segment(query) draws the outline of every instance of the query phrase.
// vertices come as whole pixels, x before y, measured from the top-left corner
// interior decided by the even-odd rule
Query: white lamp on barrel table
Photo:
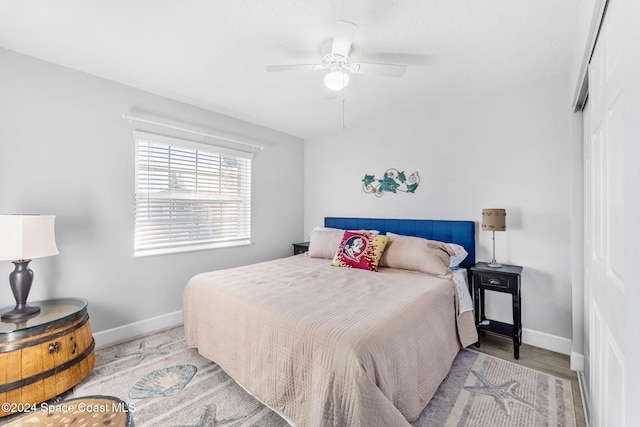
[[[502,265],[496,261],[495,254],[495,231],[506,231],[506,214],[505,209],[482,209],[482,230],[487,231],[492,231],[493,247],[493,254],[492,261],[486,265],[489,267],[496,268],[502,267]]]
[[[33,271],[28,267],[32,259],[55,255],[59,253],[56,246],[54,228],[55,215],[46,215],[29,214],[25,215],[0,215],[0,261],[11,261],[16,267],[9,277],[10,284],[16,303],[15,308],[1,315],[2,321],[11,321],[20,320],[40,312],[40,308],[29,306],[26,301],[33,282]]]

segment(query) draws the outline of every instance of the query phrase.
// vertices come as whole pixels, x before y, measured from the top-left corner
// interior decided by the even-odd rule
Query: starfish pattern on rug
[[[197,423],[198,424],[173,426],[174,427],[214,427],[226,425],[233,423],[242,419],[246,418],[246,416],[237,416],[231,417],[227,419],[221,420],[217,420],[216,416],[217,414],[217,407],[214,403],[210,405],[206,405],[204,412]]]
[[[139,343],[139,351],[131,353],[126,353],[115,355],[115,358],[124,358],[134,356],[137,358],[132,362],[132,366],[137,366],[147,358],[156,355],[166,355],[170,353],[167,351],[161,351],[160,349],[170,343],[170,341],[165,341],[164,343],[151,347],[149,345],[147,341],[144,340]]]
[[[517,403],[534,410],[540,413],[540,409],[531,403],[525,400],[516,394],[516,390],[520,385],[519,381],[512,380],[499,385],[493,383],[481,374],[473,370],[471,371],[478,379],[482,384],[481,386],[464,386],[464,389],[473,393],[477,393],[487,395],[492,397],[505,416],[510,416],[510,403]]]

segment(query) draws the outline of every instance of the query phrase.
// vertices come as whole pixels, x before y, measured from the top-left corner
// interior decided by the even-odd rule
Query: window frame
[[[197,142],[189,139],[158,134],[139,130],[135,130],[133,134],[135,158],[134,205],[134,257],[140,257],[214,249],[250,245],[252,236],[252,184],[251,180],[253,153],[242,151],[205,142]],[[154,143],[186,150],[192,150],[215,156],[229,156],[241,159],[244,163],[245,169],[239,168],[242,181],[247,181],[242,183],[243,195],[238,195],[241,199],[240,204],[245,203],[243,218],[240,228],[244,230],[243,234],[221,240],[197,239],[176,243],[171,241],[170,225],[166,224],[160,227],[161,231],[168,231],[167,238],[169,242],[163,245],[153,247],[149,243],[141,245],[139,239],[140,227],[139,214],[141,210],[140,200],[146,199],[146,212],[150,211],[150,199],[162,199],[162,197],[150,197],[151,191],[140,191],[140,176],[142,169],[140,165],[140,141]],[[200,193],[192,192],[185,193],[197,196],[189,198],[182,193],[175,193],[168,192],[165,199],[187,201],[195,206],[198,200],[202,200],[204,204],[200,208],[206,207],[206,202],[220,203],[227,196],[217,195],[204,196]],[[166,173],[171,174],[171,163],[169,160]],[[212,216],[210,225],[220,224]],[[171,213],[169,217],[172,224],[180,222],[171,219]],[[197,160],[192,164],[195,167]],[[163,217],[158,215],[159,220]],[[182,197],[175,197],[178,194]]]

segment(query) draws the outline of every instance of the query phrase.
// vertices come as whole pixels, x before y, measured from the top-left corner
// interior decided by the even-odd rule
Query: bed
[[[478,341],[472,312],[461,308],[461,288],[454,283],[451,269],[432,274],[415,269],[397,268],[393,256],[404,243],[415,237],[460,245],[468,254],[458,266],[462,273],[475,262],[474,222],[394,219],[345,218],[327,217],[324,223],[325,229],[313,230],[309,253],[241,267],[198,274],[189,281],[184,292],[184,320],[187,345],[217,364],[255,397],[299,426],[406,426],[418,417],[448,372],[459,349]],[[327,252],[336,252],[327,236],[335,229],[347,236],[343,230],[375,230],[381,238],[368,234],[373,239],[388,242],[376,271],[357,268],[337,268]],[[433,264],[440,268],[441,249],[436,249]]]

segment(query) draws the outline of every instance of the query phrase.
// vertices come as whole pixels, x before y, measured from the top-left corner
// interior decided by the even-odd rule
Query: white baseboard
[[[103,331],[97,332],[93,334],[95,342],[96,348],[102,347],[129,339],[173,326],[179,325],[183,323],[183,310],[178,311],[162,315],[110,329]]]
[[[522,328],[522,342],[534,346],[567,355],[571,355],[571,347],[572,341],[569,339],[529,329]]]
[[[572,352],[570,356],[570,369],[576,371],[584,371],[585,367],[585,363],[584,356],[585,355],[573,352]]]

